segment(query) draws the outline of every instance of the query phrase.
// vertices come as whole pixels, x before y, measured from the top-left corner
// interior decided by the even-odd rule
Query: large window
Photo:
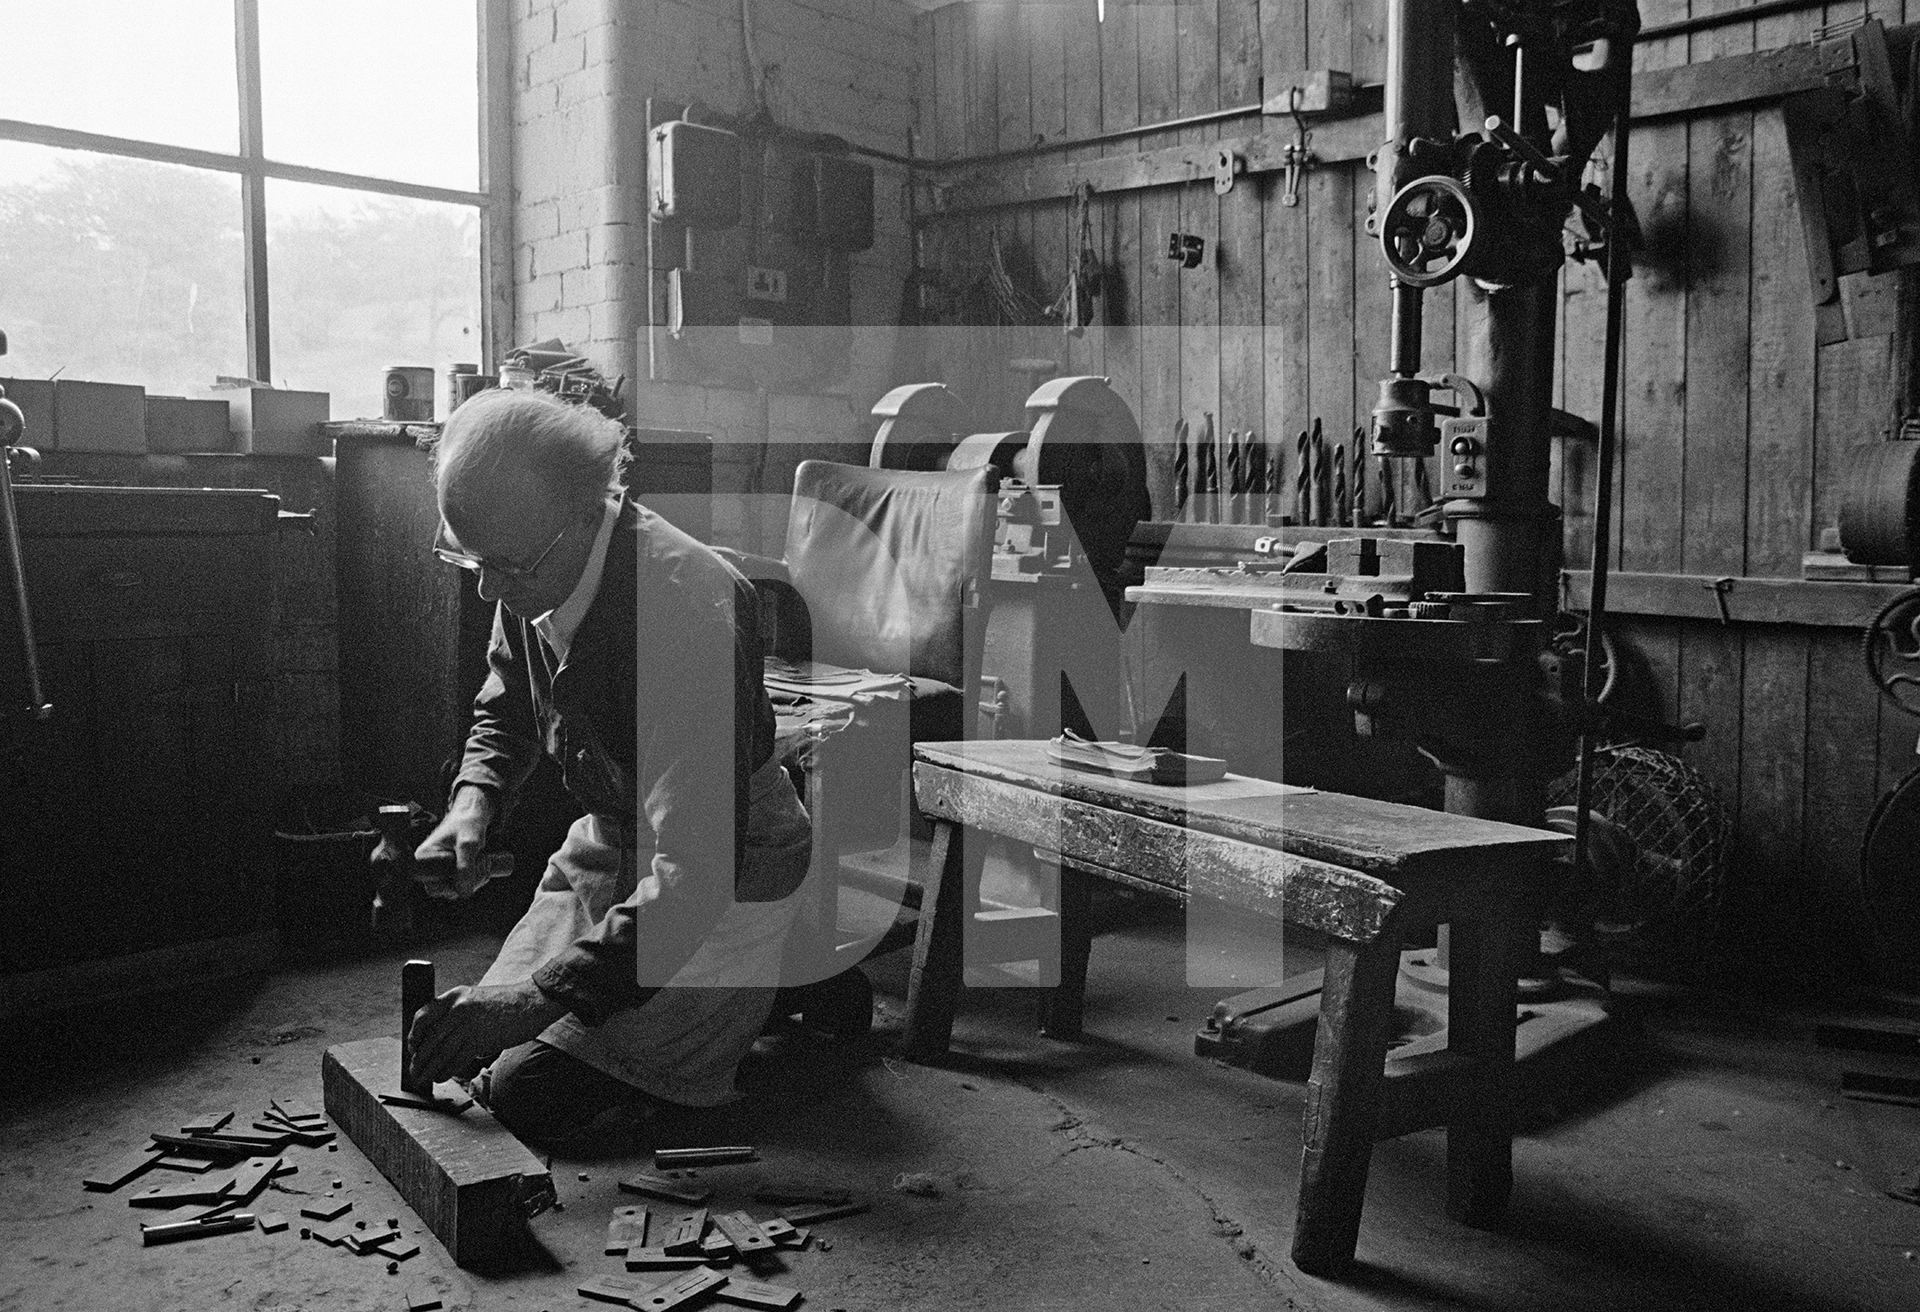
[[[486,0],[25,0],[0,0],[7,66],[0,78],[0,323],[11,343],[0,374],[136,382],[155,392],[194,394],[224,373],[330,392],[335,417],[378,415],[386,366],[485,361],[482,234],[489,220],[480,52]]]

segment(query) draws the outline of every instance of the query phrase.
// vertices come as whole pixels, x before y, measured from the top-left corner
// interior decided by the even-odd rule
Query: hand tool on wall
[[[1345,527],[1350,523],[1347,474],[1347,456],[1346,445],[1344,441],[1333,444],[1332,451],[1332,491],[1331,495],[1333,527]]]
[[[1321,421],[1317,417],[1312,421],[1311,438],[1311,468],[1310,490],[1312,503],[1310,523],[1316,526],[1324,526],[1328,523],[1330,494],[1330,482],[1326,448]]]
[[[1191,468],[1189,446],[1189,428],[1186,420],[1182,418],[1176,422],[1174,433],[1173,478],[1174,488],[1174,518],[1185,521],[1190,517],[1190,488]]]
[[[1365,429],[1356,429],[1353,444],[1350,450],[1352,513],[1349,523],[1355,527],[1364,527],[1370,523],[1366,503],[1366,485]]]
[[[1204,416],[1197,444],[1197,454],[1201,463],[1198,488],[1199,510],[1199,522],[1218,523],[1220,519],[1220,480],[1219,455],[1212,414],[1208,411]]]
[[[1296,523],[1303,526],[1312,524],[1311,480],[1312,476],[1311,442],[1308,430],[1301,430],[1296,439],[1297,464],[1294,485],[1294,518]]]

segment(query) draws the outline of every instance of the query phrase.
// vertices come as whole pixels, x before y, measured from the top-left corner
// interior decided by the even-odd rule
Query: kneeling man
[[[472,727],[445,817],[415,853],[420,860],[454,857],[456,877],[432,892],[462,897],[478,886],[486,838],[543,752],[560,766],[566,787],[583,809],[481,984],[449,990],[420,1012],[411,1031],[416,1076],[466,1079],[491,1063],[476,1090],[508,1128],[536,1143],[565,1145],[620,1133],[667,1104],[704,1108],[733,1099],[735,1067],[769,1016],[785,936],[810,859],[810,820],[774,754],[774,717],[764,690],[752,586],[710,550],[619,492],[622,429],[591,410],[533,391],[496,391],[465,401],[447,422],[436,458],[440,558],[478,573],[481,598],[497,603],[486,680],[474,704]]]

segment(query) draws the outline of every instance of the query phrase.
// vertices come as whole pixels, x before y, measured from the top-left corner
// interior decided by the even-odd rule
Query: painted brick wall
[[[810,456],[863,459],[869,408],[894,383],[892,334],[856,328],[852,365],[845,377],[810,393],[786,393],[646,380],[645,102],[649,98],[705,103],[728,113],[750,112],[755,102],[744,51],[740,0],[522,0],[514,18],[516,342],[556,335],[590,356],[608,375],[627,374],[642,426],[710,431],[716,442],[716,491],[773,494],[717,511],[716,537],[755,550],[778,551],[794,464]],[[905,154],[919,72],[913,6],[898,0],[751,0],[752,29],[767,105],[783,127],[838,135],[856,143]],[[894,324],[910,258],[903,171],[876,166],[876,245],[851,260],[855,325]]]

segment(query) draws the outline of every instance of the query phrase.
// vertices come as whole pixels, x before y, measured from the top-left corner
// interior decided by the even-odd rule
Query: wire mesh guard
[[[1730,823],[1726,810],[1706,780],[1677,756],[1643,747],[1624,745],[1599,749],[1595,754],[1590,809],[1592,822],[1588,869],[1572,888],[1582,915],[1590,919],[1597,938],[1627,959],[1662,974],[1694,975],[1705,969],[1721,927]],[[1577,772],[1568,772],[1549,785],[1549,821],[1570,833],[1575,813]]]

